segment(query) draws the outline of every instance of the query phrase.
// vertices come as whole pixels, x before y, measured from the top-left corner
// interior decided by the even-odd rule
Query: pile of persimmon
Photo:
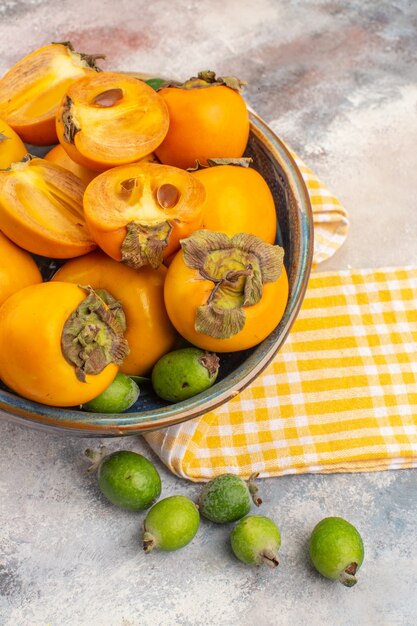
[[[288,296],[288,280],[283,262],[284,250],[275,243],[277,223],[273,197],[266,181],[244,156],[250,128],[248,109],[240,92],[243,83],[234,77],[217,78],[213,72],[203,72],[183,83],[147,80],[135,75],[100,70],[96,63],[100,56],[77,53],[69,42],[48,44],[23,58],[0,79],[0,378],[10,389],[31,400],[56,406],[74,406],[90,401],[108,387],[119,370],[128,375],[149,375],[154,364],[182,337],[195,346],[213,352],[239,351],[257,345],[277,326],[285,310]],[[61,267],[49,281],[44,282],[35,260],[37,256],[56,260]],[[43,158],[32,156],[33,146],[51,146]]]

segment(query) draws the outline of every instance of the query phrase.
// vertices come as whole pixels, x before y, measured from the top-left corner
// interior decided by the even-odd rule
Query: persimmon
[[[42,282],[42,277],[34,259],[29,253],[17,246],[11,241],[0,231],[0,305],[11,295],[17,291],[30,285]]]
[[[12,163],[20,161],[27,153],[27,149],[25,145],[17,134],[7,123],[0,119],[0,170],[9,168]]]
[[[166,271],[164,265],[156,269],[145,267],[136,270],[114,260],[100,251],[96,251],[82,257],[67,261],[51,279],[79,284],[89,284],[95,289],[104,289],[113,295],[122,305],[126,318],[126,328],[125,337],[131,350],[119,369],[125,374],[146,375],[157,360],[173,347],[177,335],[166,313],[163,294]]]
[[[176,83],[162,88],[158,92],[167,104],[170,122],[168,132],[164,140],[154,151],[162,163],[186,169],[194,167],[197,161],[207,165],[207,158],[228,157],[241,157],[245,150],[249,135],[249,114],[244,100],[239,91],[243,83],[234,77],[216,78],[214,72],[199,72],[198,77],[189,80],[182,84]]]
[[[72,160],[64,149],[61,144],[56,144],[43,158],[50,162],[58,165],[78,176],[87,186],[91,181],[91,180],[97,176],[97,172],[80,165]]]
[[[100,55],[90,55],[75,52],[72,45],[68,42],[47,45],[33,52],[22,59],[7,72],[0,81],[0,115],[18,134],[24,142],[39,145],[50,145],[57,142],[55,119],[58,106],[68,88],[73,82],[86,75],[91,74],[95,75],[97,71],[96,60]]]
[[[135,162],[153,151],[162,141],[167,133],[169,120],[167,107],[163,99],[151,87],[141,80],[123,74],[112,72],[104,72],[94,75],[86,76],[70,86],[59,107],[56,119],[57,134],[59,141],[72,160],[90,169],[101,171],[124,164]]]
[[[35,158],[13,164],[9,170],[0,172],[0,228],[14,243],[35,254],[57,258],[68,258],[84,254],[94,249],[96,245],[86,227],[83,212],[83,197],[85,185],[77,176],[59,166],[39,158]]]
[[[241,233],[230,238],[225,234],[201,229],[181,242],[182,250],[178,252],[168,269],[164,292],[167,311],[173,325],[184,338],[197,347],[214,352],[230,352],[242,350],[255,346],[269,335],[282,318],[288,299],[288,279],[283,263],[283,249],[279,246],[269,244],[252,235]]]
[[[204,204],[202,228],[215,231],[220,231],[230,235],[243,232],[252,234],[271,244],[275,243],[277,222],[275,205],[273,197],[267,183],[261,174],[251,167],[236,165],[214,165],[213,166],[200,169],[192,173],[204,184],[206,192],[206,199]]]
[[[187,236],[201,225],[202,209],[205,193],[204,186],[196,177],[181,169],[154,163],[139,163],[114,168],[97,176],[88,186],[84,195],[84,213],[87,225],[95,241],[107,254],[116,260],[136,268],[149,264],[153,267],[158,267],[162,261],[179,248],[179,240]]]
[[[15,392],[28,399],[49,405],[62,406],[75,406],[89,401],[101,393],[113,380],[128,350],[128,346],[123,334],[125,323],[123,311],[119,303],[107,293],[63,282],[49,282],[27,287],[9,297],[0,308],[0,379]]]

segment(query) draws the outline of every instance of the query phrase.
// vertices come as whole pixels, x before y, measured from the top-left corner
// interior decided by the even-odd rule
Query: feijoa
[[[279,563],[277,554],[281,544],[281,537],[279,529],[273,520],[267,517],[254,515],[245,517],[238,522],[231,533],[230,539],[232,549],[236,557],[244,563],[252,565],[258,565],[265,564],[271,568],[275,568]]]
[[[92,400],[83,405],[83,409],[91,412],[102,413],[120,413],[126,411],[135,403],[139,396],[139,387],[136,382],[129,377],[119,372],[113,381],[102,393]]]
[[[363,561],[364,555],[364,548],[362,539],[356,528],[349,522],[340,517],[327,517],[320,521],[312,531],[309,548],[311,560],[315,568],[324,576],[334,580],[338,580],[347,587],[351,587],[357,583],[356,573]]]
[[[155,548],[167,551],[173,551],[183,547],[189,543],[194,537],[199,527],[200,519],[199,513],[196,505],[189,498],[180,495],[165,498],[156,503],[150,510],[147,515],[144,523],[143,546],[145,553],[148,553]]]
[[[206,518],[215,523],[227,523],[235,521],[243,517],[249,513],[253,502],[258,506],[262,503],[262,499],[256,496],[258,489],[254,482],[258,474],[253,474],[248,482],[236,475],[228,473],[218,476],[210,481],[203,487],[199,500],[199,512]]]
[[[174,403],[187,399],[211,387],[217,378],[219,366],[219,359],[216,354],[193,347],[189,347],[169,352],[159,359],[152,370],[152,385],[157,395],[163,399]]]
[[[134,511],[140,511],[148,508],[159,498],[161,491],[161,480],[158,472],[154,464],[142,455],[132,451],[120,450],[104,457],[98,467],[98,483],[100,489],[110,502],[122,508]]]

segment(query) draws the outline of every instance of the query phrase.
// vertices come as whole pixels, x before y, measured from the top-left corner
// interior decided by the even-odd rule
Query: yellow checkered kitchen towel
[[[362,270],[316,273],[312,274],[302,309],[281,351],[264,372],[238,396],[215,411],[180,425],[147,435],[148,442],[170,469],[180,476],[198,481],[226,472],[238,473],[246,477],[256,470],[265,476],[312,472],[369,471],[417,466],[417,268],[389,268],[377,270]]]
[[[388,268],[384,269],[312,273],[301,311],[282,349],[265,371],[240,395],[214,411],[188,422],[146,435],[147,442],[175,474],[195,481],[206,480],[225,471],[247,476],[256,471],[262,476],[315,472],[369,471],[417,466],[417,288],[417,268]],[[316,264],[331,256],[346,238],[349,223],[345,210],[308,168],[294,155],[306,181],[313,205],[315,232],[314,260]]]

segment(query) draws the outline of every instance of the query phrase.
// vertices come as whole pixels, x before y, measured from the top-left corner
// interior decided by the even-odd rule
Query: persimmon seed
[[[93,104],[102,107],[111,107],[121,100],[123,96],[123,91],[119,88],[114,88],[105,91],[97,95],[93,100]]]
[[[134,178],[130,178],[121,182],[121,185],[122,191],[127,192],[131,192],[134,188],[136,184],[136,179]]]
[[[167,183],[160,186],[157,191],[157,200],[160,206],[164,208],[171,208],[177,204],[179,197],[179,190],[172,184]]]

